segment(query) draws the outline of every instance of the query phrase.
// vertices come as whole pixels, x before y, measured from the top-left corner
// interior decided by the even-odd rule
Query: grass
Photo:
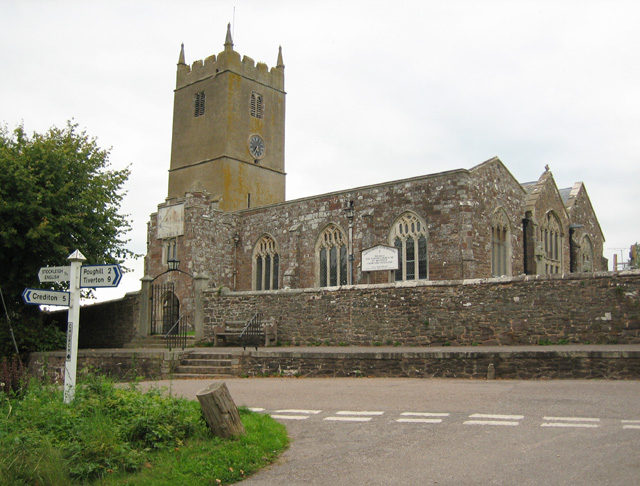
[[[208,429],[197,402],[168,396],[160,388],[143,393],[134,386],[120,387],[103,377],[95,376],[77,387],[75,400],[67,405],[63,403],[62,391],[58,388],[33,381],[21,389],[20,396],[0,392],[0,484],[9,486],[34,485],[71,485],[75,484],[98,485],[222,485],[238,482],[275,460],[288,445],[286,429],[268,416],[253,413],[241,408],[240,413],[247,435],[230,439],[215,438]]]

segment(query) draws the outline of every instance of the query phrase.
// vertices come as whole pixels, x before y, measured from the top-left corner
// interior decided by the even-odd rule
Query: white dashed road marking
[[[543,427],[572,428],[597,428],[601,419],[595,418],[567,417],[546,417],[542,418],[545,422],[540,425]]]
[[[522,422],[524,415],[498,414],[487,414],[475,413],[467,417],[469,418],[462,423],[466,425],[491,426],[519,426]],[[566,417],[544,416],[540,427],[559,428],[598,428],[601,422],[600,418],[580,417]],[[441,424],[452,414],[444,412],[402,412],[399,417],[391,421],[398,423],[417,424]],[[385,411],[336,411],[321,420],[336,422],[371,422],[374,418],[384,415]],[[273,411],[272,418],[282,420],[303,421],[322,413],[322,410],[293,409],[281,409]],[[640,420],[620,420],[623,429],[632,430],[640,430]],[[266,412],[265,408],[256,408],[248,408],[254,412]]]
[[[640,430],[640,420],[622,420],[623,428],[624,429],[636,429]]]
[[[475,420],[467,420],[462,424],[467,425],[512,426],[518,426],[524,417],[521,415],[506,415],[484,414],[480,414],[476,413],[468,417]]]
[[[309,415],[284,415],[274,414],[270,416],[275,419],[288,420],[305,420],[309,418]]]
[[[397,419],[396,422],[403,423],[417,423],[434,424],[438,424],[443,422],[443,418],[436,418],[439,417],[447,417],[451,414],[447,413],[441,413],[419,412],[401,412],[401,418]]]
[[[336,415],[359,416],[380,416],[384,414],[384,412],[382,411],[339,411],[335,413],[337,414]]]
[[[321,410],[312,410],[290,409],[284,409],[282,410],[276,410],[274,414],[270,416],[275,419],[290,420],[304,420],[308,419],[312,415],[320,414]]]
[[[332,421],[353,422],[368,422],[372,420],[372,417],[361,417],[339,416],[330,416],[332,417],[327,417],[323,419],[326,421]]]
[[[321,413],[321,410],[311,410],[291,409],[286,409],[282,410],[276,410],[275,413],[297,414],[300,414],[313,415]]]
[[[381,411],[337,411],[335,416],[327,417],[323,420],[328,421],[357,422],[367,422],[371,421],[374,416],[380,416],[385,413]]]

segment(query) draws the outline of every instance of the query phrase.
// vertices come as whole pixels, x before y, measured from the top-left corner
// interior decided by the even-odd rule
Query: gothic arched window
[[[390,242],[394,247],[398,249],[399,266],[395,273],[394,277],[395,281],[428,279],[427,226],[414,213],[404,213],[395,223],[392,228],[390,236]]]
[[[594,271],[593,266],[593,246],[591,240],[587,234],[582,239],[580,245],[580,249],[581,271],[586,273],[590,273]]]
[[[562,234],[560,221],[554,212],[550,211],[545,217],[544,221],[540,228],[540,245],[542,246],[544,261],[544,270],[545,274],[555,274],[562,273]]]
[[[331,224],[321,233],[316,248],[318,275],[318,286],[322,287],[343,285],[347,284],[348,261],[347,252],[346,238],[342,230],[335,225]]]
[[[277,290],[279,287],[279,257],[276,244],[273,238],[268,235],[264,235],[258,242],[254,250],[254,290]]]
[[[491,275],[495,277],[511,275],[511,257],[510,234],[511,234],[509,221],[506,212],[501,207],[493,213],[491,221]]]

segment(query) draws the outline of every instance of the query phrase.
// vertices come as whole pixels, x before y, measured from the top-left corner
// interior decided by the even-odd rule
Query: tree
[[[20,296],[25,287],[39,286],[37,275],[40,267],[48,265],[57,266],[68,265],[67,257],[77,248],[85,255],[88,263],[121,263],[128,257],[136,256],[126,248],[125,234],[130,230],[129,216],[120,214],[120,205],[125,193],[121,190],[130,173],[129,169],[110,170],[109,151],[98,148],[95,138],[89,138],[85,131],[79,132],[77,124],[68,121],[63,129],[52,127],[44,134],[35,133],[28,138],[23,126],[19,126],[10,134],[6,127],[0,129],[0,285],[9,306],[16,308],[21,301]]]

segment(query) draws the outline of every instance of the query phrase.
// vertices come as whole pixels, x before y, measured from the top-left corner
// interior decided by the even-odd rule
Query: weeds
[[[8,395],[16,395],[21,393],[22,385],[26,379],[26,370],[18,356],[14,356],[10,360],[5,357],[3,357],[0,363],[0,393],[3,392]]]
[[[203,418],[197,402],[167,396],[158,388],[142,394],[135,385],[122,387],[103,377],[91,376],[77,386],[74,402],[64,405],[60,387],[44,385],[32,379],[21,397],[0,392],[0,478],[0,484],[46,484],[51,485],[92,484],[96,485],[119,484],[226,484],[237,481],[271,461],[288,445],[285,428],[268,417],[241,410],[241,416],[248,434],[239,439],[223,440],[212,436]]]

